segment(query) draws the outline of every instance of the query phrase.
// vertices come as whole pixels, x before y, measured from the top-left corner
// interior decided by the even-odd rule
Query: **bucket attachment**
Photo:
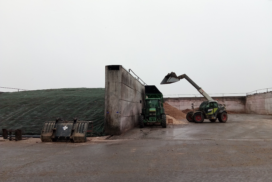
[[[78,122],[74,124],[74,131],[72,137],[73,142],[78,143],[82,142],[86,142],[86,136],[88,128],[89,122],[87,121],[78,121]]]
[[[74,119],[74,121],[62,121],[59,119],[55,120],[57,121],[47,121],[45,122],[42,130],[41,137],[42,142],[50,142],[65,141],[65,142],[69,141],[78,143],[81,142],[86,142],[86,136],[89,124],[89,121],[77,121],[77,119]]]
[[[167,74],[162,81],[161,84],[170,84],[176,82],[180,80],[180,78],[178,78],[176,74],[174,72],[170,72],[172,73]]]
[[[56,125],[57,120],[55,121],[49,121],[45,122],[42,130],[41,137],[42,142],[52,142],[52,137],[56,129],[55,127]]]

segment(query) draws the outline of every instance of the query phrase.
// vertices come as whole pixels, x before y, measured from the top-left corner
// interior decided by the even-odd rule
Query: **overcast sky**
[[[243,93],[264,88],[272,87],[272,0],[180,0],[176,1],[146,0],[127,0],[123,1],[113,0],[72,0],[0,0],[0,86],[28,89],[70,88],[83,87],[93,88],[100,87],[105,87],[105,65],[119,64],[130,70],[130,68],[148,84],[157,86],[165,94],[177,94],[198,93],[186,80],[170,85],[160,85],[161,81],[166,74],[173,71],[180,75],[185,73],[189,76],[208,93]]]

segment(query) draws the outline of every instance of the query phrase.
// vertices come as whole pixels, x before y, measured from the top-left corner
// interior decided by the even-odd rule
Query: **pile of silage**
[[[65,120],[71,120],[75,118],[82,121],[94,121],[94,126],[93,135],[98,136],[103,135],[104,127],[104,100],[105,88],[77,88],[73,89],[55,89],[45,90],[27,91],[7,93],[0,93],[0,133],[2,134],[2,128],[11,129],[23,129],[23,134],[32,135],[40,135],[44,121],[52,121],[57,118],[61,118]]]

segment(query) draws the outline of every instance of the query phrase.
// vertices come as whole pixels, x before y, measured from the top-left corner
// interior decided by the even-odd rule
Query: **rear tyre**
[[[192,112],[188,112],[186,116],[186,119],[190,122],[194,122],[193,117],[193,112],[191,111]]]
[[[162,124],[161,122],[162,128],[166,128],[167,124],[166,123],[166,115],[162,115]]]
[[[218,118],[219,120],[219,122],[224,123],[226,123],[228,118],[228,116],[226,112],[222,112],[224,113],[220,113]]]
[[[216,122],[217,119],[209,119],[211,123],[212,122]]]
[[[194,122],[198,123],[202,123],[204,121],[204,117],[202,113],[200,112],[196,113],[193,115],[193,118]]]
[[[143,116],[140,116],[139,125],[140,128],[144,128],[144,120]]]

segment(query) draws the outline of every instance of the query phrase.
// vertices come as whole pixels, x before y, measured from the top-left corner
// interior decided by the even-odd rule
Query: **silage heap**
[[[72,120],[73,118],[77,118],[82,121],[94,121],[94,136],[103,135],[104,127],[104,98],[105,88],[77,88],[75,89],[56,89],[44,90],[28,91],[8,93],[0,93],[0,133],[2,134],[2,128],[11,129],[23,129],[23,134],[32,135],[39,135],[41,131],[44,122],[54,120],[59,117],[65,120]]]

